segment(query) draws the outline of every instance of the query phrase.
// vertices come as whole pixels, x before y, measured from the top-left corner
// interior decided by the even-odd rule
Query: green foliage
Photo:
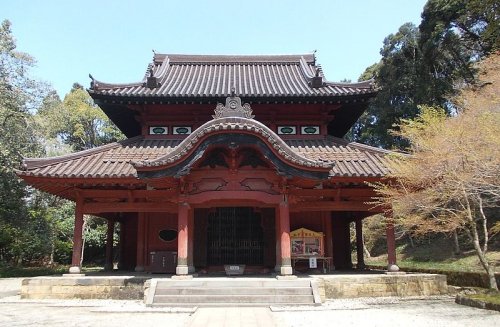
[[[393,128],[401,120],[415,117],[419,113],[418,104],[425,104],[444,105],[446,101],[443,92],[436,92],[441,88],[431,87],[422,82],[422,58],[418,43],[419,39],[419,31],[413,24],[407,23],[400,27],[398,32],[387,37],[381,50],[382,60],[378,63],[368,67],[361,76],[360,80],[374,78],[379,89],[378,94],[370,104],[368,109],[353,127],[351,133],[354,140],[377,146],[403,148],[409,144],[398,136],[391,135],[388,131]]]
[[[456,107],[447,99],[455,94],[457,90],[465,84],[473,84],[477,77],[474,65],[477,61],[500,49],[500,6],[497,0],[429,0],[423,9],[421,25],[417,27],[409,23],[402,25],[397,32],[386,37],[381,50],[382,58],[380,62],[368,67],[360,77],[360,81],[374,78],[380,91],[364,114],[347,135],[350,139],[377,146],[389,148],[406,149],[408,142],[396,134],[390,134],[389,130],[397,128],[402,119],[411,119],[420,115],[419,105],[436,106],[444,108],[448,115],[456,114]]]
[[[420,30],[422,34],[421,41],[427,56],[440,53],[445,53],[449,59],[461,61],[466,56],[477,58],[486,56],[500,48],[500,3],[496,0],[429,0],[425,6],[422,15],[422,22],[420,26]],[[464,63],[468,62],[466,57]]]
[[[15,263],[21,263],[25,260],[38,260],[44,251],[47,243],[45,238],[46,226],[43,222],[37,220],[37,213],[30,209],[28,203],[31,193],[17,177],[15,171],[24,156],[39,156],[43,154],[43,148],[37,139],[34,129],[35,124],[31,112],[40,101],[45,91],[44,86],[29,78],[29,69],[35,61],[29,55],[16,51],[16,45],[10,29],[10,22],[3,21],[0,28],[0,127],[2,131],[0,135],[0,254],[0,261],[11,261]]]
[[[487,257],[488,244],[495,232],[492,228],[499,222],[498,212],[500,200],[500,108],[500,99],[498,95],[500,91],[500,68],[499,55],[492,55],[482,61],[479,66],[481,73],[482,86],[465,88],[453,99],[462,110],[454,117],[446,117],[443,110],[426,106],[420,106],[421,113],[414,119],[401,121],[397,135],[409,141],[411,156],[403,156],[388,162],[391,171],[388,182],[375,185],[381,206],[392,208],[394,215],[405,229],[416,234],[443,232],[463,231],[468,235],[482,265],[490,278],[491,288],[497,289],[496,281],[494,277],[495,262],[490,262]]]
[[[98,106],[94,104],[93,100],[83,88],[80,84],[74,84],[72,90],[65,97],[62,102],[56,94],[50,94],[45,98],[42,106],[39,112],[40,120],[45,127],[47,139],[56,138],[61,140],[66,144],[78,151],[88,149],[109,143],[124,138],[124,136],[108,118]]]
[[[3,267],[0,266],[0,278],[25,277],[31,277],[49,275],[59,275],[67,272],[68,268],[67,266],[43,267],[9,267],[11,266]]]

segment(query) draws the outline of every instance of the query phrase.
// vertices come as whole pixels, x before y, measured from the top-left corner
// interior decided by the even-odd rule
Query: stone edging
[[[483,309],[499,311],[500,313],[500,304],[496,304],[483,301],[475,299],[473,299],[469,297],[461,295],[457,295],[455,298],[455,303],[472,307]]]

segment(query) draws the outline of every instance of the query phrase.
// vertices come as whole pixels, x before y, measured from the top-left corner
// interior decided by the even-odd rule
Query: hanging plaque
[[[309,268],[317,268],[317,258],[315,257],[310,257],[309,260]]]

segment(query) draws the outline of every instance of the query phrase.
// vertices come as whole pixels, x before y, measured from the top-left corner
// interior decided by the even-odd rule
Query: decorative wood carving
[[[241,102],[241,98],[237,97],[233,87],[232,91],[231,96],[226,98],[226,105],[218,103],[214,111],[215,115],[211,116],[215,119],[217,118],[230,117],[240,117],[252,119],[255,117],[252,113],[252,108],[251,110],[250,104],[246,103],[242,105]]]
[[[193,187],[191,192],[189,193],[191,194],[195,194],[208,191],[218,191],[225,187],[228,183],[228,182],[221,178],[204,178],[202,179],[201,179],[197,182],[193,183]]]
[[[240,182],[241,186],[245,189],[253,191],[262,191],[271,194],[278,194],[278,192],[274,190],[273,189],[273,183],[270,182],[265,179],[261,178],[247,178]]]

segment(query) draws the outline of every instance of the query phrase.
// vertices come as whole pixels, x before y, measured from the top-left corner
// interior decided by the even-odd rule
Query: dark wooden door
[[[263,265],[263,233],[260,214],[254,212],[252,208],[246,207],[230,207],[228,208],[218,208],[213,212],[209,214],[207,230],[207,261],[209,265],[239,264],[254,265]]]

